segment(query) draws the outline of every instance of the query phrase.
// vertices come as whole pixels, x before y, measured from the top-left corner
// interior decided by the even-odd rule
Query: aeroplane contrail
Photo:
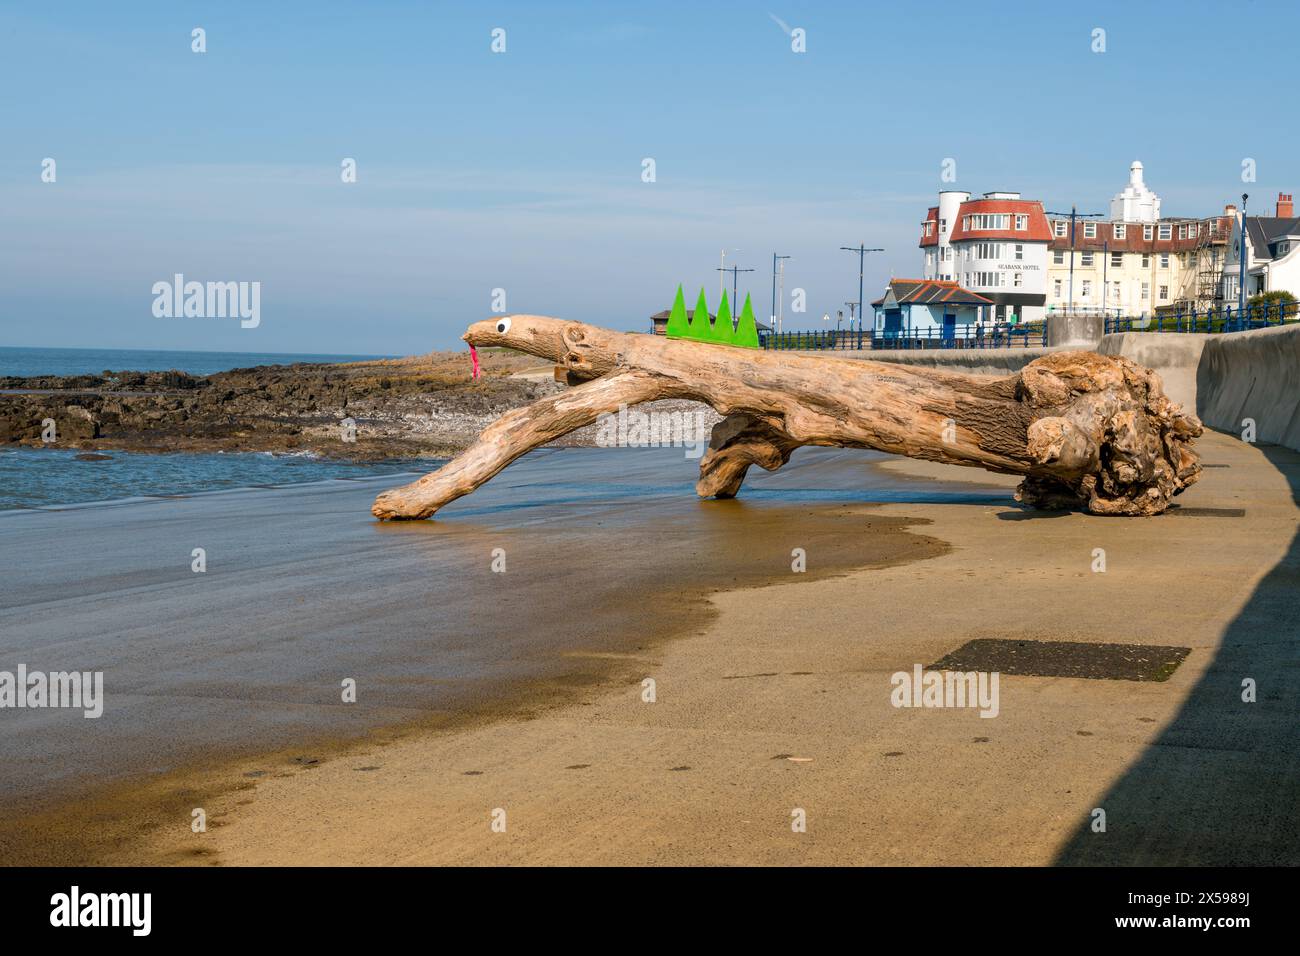
[[[769,13],[769,17],[788,35],[792,34],[791,28],[781,19],[774,14]]]

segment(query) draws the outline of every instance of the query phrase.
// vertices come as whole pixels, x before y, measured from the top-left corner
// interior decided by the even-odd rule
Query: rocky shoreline
[[[340,364],[301,364],[236,369],[201,377],[182,372],[105,371],[101,375],[0,377],[0,446],[75,448],[90,452],[115,450],[152,453],[236,451],[309,452],[320,456],[360,460],[449,456],[468,446],[488,424],[507,411],[565,389],[537,359],[506,350],[481,351],[482,377],[472,380],[470,358],[463,352],[439,352],[405,358]],[[593,445],[594,428],[565,437],[564,445]],[[347,419],[355,423],[355,441],[345,440]],[[45,440],[52,420],[55,441]],[[706,408],[710,424],[718,417]]]

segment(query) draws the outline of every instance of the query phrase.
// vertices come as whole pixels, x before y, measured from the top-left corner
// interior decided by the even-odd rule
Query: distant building
[[[1279,193],[1274,217],[1245,216],[1246,238],[1247,297],[1260,293],[1281,290],[1290,292],[1300,298],[1300,219],[1295,216],[1292,194]],[[1234,217],[1223,274],[1224,297],[1228,305],[1237,303],[1240,277],[1241,240],[1238,217]]]
[[[1152,223],[1160,220],[1160,198],[1147,187],[1143,179],[1143,164],[1139,161],[1134,161],[1131,166],[1129,184],[1111,199],[1110,216],[1111,221],[1125,222]]]
[[[1052,217],[1046,292],[1048,312],[1148,315],[1160,312],[1205,310],[1223,302],[1222,276],[1235,207],[1227,206],[1222,215],[1208,218],[1161,218],[1161,199],[1144,183],[1142,163],[1132,163],[1128,185],[1111,200],[1111,220],[1076,219],[1072,238],[1069,217]]]
[[[961,287],[955,282],[931,279],[895,279],[890,281],[886,294],[872,303],[875,313],[874,331],[877,336],[888,338],[915,337],[955,338],[959,336],[958,326],[976,326],[984,312],[994,306],[994,300]]]
[[[666,326],[672,309],[668,309],[651,315],[652,329],[653,334],[660,335],[666,335]],[[694,315],[694,309],[687,309],[686,314],[689,321],[693,321]],[[713,313],[709,313],[709,320],[711,324],[716,317]]]
[[[1046,310],[1047,248],[1052,238],[1041,202],[1022,199],[1018,192],[989,192],[975,200],[965,191],[942,191],[937,206],[930,208],[923,224],[920,245],[924,252],[924,279],[954,283],[988,301],[981,314],[987,323],[1042,319]]]

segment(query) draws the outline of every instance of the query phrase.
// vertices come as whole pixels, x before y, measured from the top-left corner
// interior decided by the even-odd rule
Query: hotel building
[[[1075,219],[1073,238],[1069,217],[1052,217],[1046,292],[1048,312],[1095,313],[1132,316],[1210,308],[1222,302],[1222,277],[1236,208],[1228,205],[1222,215],[1205,219],[1160,216],[1160,198],[1145,185],[1141,162],[1133,162],[1127,186],[1111,200],[1109,220]]]
[[[1017,192],[989,192],[974,200],[968,192],[944,191],[939,194],[939,205],[930,208],[922,227],[920,243],[924,255],[923,276],[928,280],[956,283],[990,302],[981,308],[981,320],[990,323],[1042,320],[1045,315],[1047,272],[1047,252],[1052,236],[1041,202],[1022,199]]]

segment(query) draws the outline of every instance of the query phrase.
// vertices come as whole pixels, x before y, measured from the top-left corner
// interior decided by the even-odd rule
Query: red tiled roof
[[[963,288],[953,281],[914,279],[892,279],[889,284],[899,304],[910,303],[926,304],[933,303],[944,303],[978,305],[987,305],[994,304],[992,300]],[[871,303],[877,307],[884,302],[885,296]]]
[[[939,225],[938,221],[939,206],[928,208],[926,220],[922,224],[922,235],[920,243],[921,247],[933,246],[938,244]],[[926,234],[925,229],[928,224],[932,228],[929,235]]]
[[[1096,222],[1096,237],[1085,237],[1084,221],[1076,221],[1074,249],[1078,251],[1101,251],[1107,247],[1112,252],[1133,252],[1164,253],[1194,250],[1207,241],[1217,245],[1226,243],[1232,229],[1232,217],[1219,216],[1201,220],[1170,220],[1154,223],[1115,223],[1106,221]],[[1071,249],[1068,220],[1053,219],[1066,222],[1066,236],[1053,238],[1048,248],[1054,251]],[[1178,239],[1178,228],[1193,223],[1197,225],[1197,236]],[[1159,239],[1159,228],[1161,224],[1170,226],[1170,239]],[[1113,234],[1115,225],[1125,225],[1125,237],[1117,240]],[[1145,225],[1152,225],[1152,239],[1143,239]],[[1216,221],[1219,228],[1208,238],[1206,233]]]
[[[949,242],[958,242],[966,240],[1005,240],[1025,242],[1049,242],[1052,238],[1052,232],[1040,201],[1028,200],[991,199],[978,199],[961,203],[957,218],[949,237]],[[1005,213],[1012,217],[1019,214],[1029,216],[1026,230],[1014,230],[1014,217],[1009,224],[1012,228],[1001,230],[966,229],[966,216],[980,213]]]

